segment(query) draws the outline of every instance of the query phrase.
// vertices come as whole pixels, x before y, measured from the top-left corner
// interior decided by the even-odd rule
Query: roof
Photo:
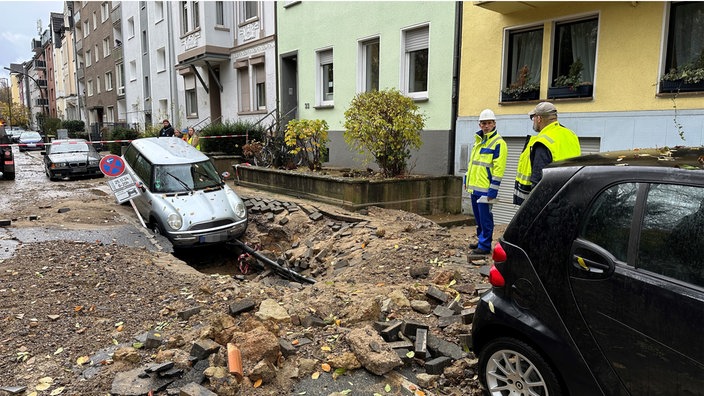
[[[187,164],[209,160],[209,157],[204,154],[181,139],[173,137],[150,137],[137,139],[132,141],[131,145],[137,149],[153,164],[158,165],[181,164]]]
[[[581,156],[558,162],[556,166],[579,166],[602,165],[625,166],[652,166],[667,167],[687,169],[704,169],[704,146],[698,147],[691,147],[678,146],[671,148],[651,148],[606,152]]]

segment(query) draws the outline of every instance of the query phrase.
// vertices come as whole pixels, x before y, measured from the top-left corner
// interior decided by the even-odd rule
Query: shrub
[[[84,121],[80,120],[66,120],[62,122],[62,128],[67,129],[69,138],[84,138],[88,135],[85,130],[85,125]]]
[[[236,122],[228,122],[215,124],[211,124],[199,131],[200,137],[217,136],[232,136],[232,137],[217,139],[201,139],[201,151],[210,153],[219,152],[229,155],[243,155],[243,146],[247,143],[247,139],[263,141],[264,127],[247,121],[238,121]]]
[[[42,128],[42,132],[47,136],[51,135],[56,136],[57,130],[61,128],[61,121],[59,118],[49,117],[45,117],[44,122]]]
[[[328,140],[328,125],[326,121],[317,119],[315,120],[299,119],[295,119],[288,122],[284,137],[287,147],[296,147],[291,150],[292,155],[301,154],[311,170],[318,170],[322,169],[321,153],[325,151]]]
[[[139,138],[140,136],[139,132],[133,129],[124,128],[116,127],[112,132],[109,140],[133,140]],[[108,149],[111,154],[121,155],[121,147],[126,146],[130,143],[123,142],[123,143],[114,142],[108,144]]]
[[[421,114],[418,107],[411,98],[405,96],[395,89],[366,92],[355,95],[349,107],[345,112],[344,135],[346,143],[361,154],[373,156],[380,169],[381,173],[386,177],[394,177],[403,174],[406,170],[411,148],[417,149],[422,146],[420,131],[424,128],[425,115]]]

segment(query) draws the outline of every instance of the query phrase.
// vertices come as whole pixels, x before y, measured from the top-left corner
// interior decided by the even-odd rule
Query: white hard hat
[[[486,121],[490,120],[495,121],[496,119],[495,115],[493,111],[489,109],[486,109],[481,112],[479,117],[479,121]]]

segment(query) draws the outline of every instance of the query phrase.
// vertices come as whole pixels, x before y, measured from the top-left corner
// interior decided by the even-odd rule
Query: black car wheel
[[[559,396],[563,393],[556,375],[553,369],[533,347],[519,340],[512,338],[503,337],[491,341],[482,351],[479,357],[479,374],[480,380],[485,389],[487,395],[494,396],[523,395]]]
[[[6,180],[15,180],[15,172],[7,172],[3,173],[3,178]]]

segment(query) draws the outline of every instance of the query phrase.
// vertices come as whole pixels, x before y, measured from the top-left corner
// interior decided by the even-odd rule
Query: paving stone
[[[404,322],[403,330],[402,330],[404,335],[408,337],[415,337],[416,335],[417,329],[424,329],[428,330],[429,326],[427,324],[415,321],[414,321],[409,320]]]
[[[413,348],[414,344],[412,342],[405,340],[399,340],[401,341],[396,341],[387,343],[387,345],[393,349],[408,349]]]
[[[383,329],[380,333],[383,339],[388,342],[398,341],[398,334],[401,330],[403,323],[399,321],[399,322],[390,325]]]
[[[446,316],[440,317],[438,319],[438,327],[443,328],[455,323],[462,323],[462,316],[458,315],[454,315],[450,316]]]
[[[279,220],[279,225],[286,225],[289,221],[290,220],[286,217],[283,217],[283,218]]]
[[[189,354],[201,360],[206,358],[213,353],[219,351],[220,345],[214,341],[209,339],[198,339],[193,345]]]
[[[284,357],[288,357],[296,354],[297,351],[295,346],[289,341],[285,339],[279,339],[279,345],[281,352]]]
[[[180,388],[180,396],[217,396],[217,394],[198,384],[194,382],[192,382]]]
[[[162,333],[154,331],[151,331],[147,333],[146,338],[144,342],[144,347],[147,349],[154,349],[160,347],[162,343],[163,339]]]
[[[462,317],[462,323],[465,324],[472,324],[475,313],[475,307],[470,308],[462,310],[460,314]]]
[[[426,295],[439,301],[443,303],[447,302],[449,298],[447,294],[433,285],[430,285],[426,291]]]
[[[427,374],[439,375],[443,373],[444,368],[450,365],[452,361],[452,359],[448,357],[444,356],[440,356],[425,363],[425,369]]]
[[[444,306],[439,305],[433,310],[433,314],[439,317],[446,317],[454,315],[455,313],[454,311]]]
[[[7,219],[3,219],[1,220],[0,221],[0,226],[10,226],[11,224],[11,220]]]
[[[57,211],[57,213],[65,213],[70,211],[72,209],[68,208],[59,208]]]
[[[460,346],[456,344],[446,341],[430,334],[428,336],[428,347],[429,351],[433,352],[437,356],[447,356],[455,360],[461,359],[467,355]]]
[[[416,332],[416,336],[414,348],[415,357],[422,359],[425,359],[427,354],[427,346],[428,330],[426,329],[418,328]]]
[[[196,307],[192,307],[178,313],[178,318],[181,320],[187,320],[191,317],[201,312],[201,308],[202,307],[198,306]]]
[[[301,324],[305,327],[325,327],[326,323],[320,318],[312,315],[308,315],[302,319]]]
[[[311,220],[316,221],[317,221],[323,218],[324,217],[322,213],[315,211],[317,212],[312,213],[309,217]]]
[[[155,364],[151,365],[144,370],[145,373],[155,373],[169,370],[175,366],[174,362],[163,362],[165,363]]]
[[[247,312],[253,310],[256,306],[255,301],[246,298],[239,301],[233,303],[229,305],[229,313],[231,316],[235,316],[243,312]]]
[[[455,299],[452,299],[447,306],[447,308],[451,309],[455,314],[460,314],[463,308],[462,304],[459,300]]]

